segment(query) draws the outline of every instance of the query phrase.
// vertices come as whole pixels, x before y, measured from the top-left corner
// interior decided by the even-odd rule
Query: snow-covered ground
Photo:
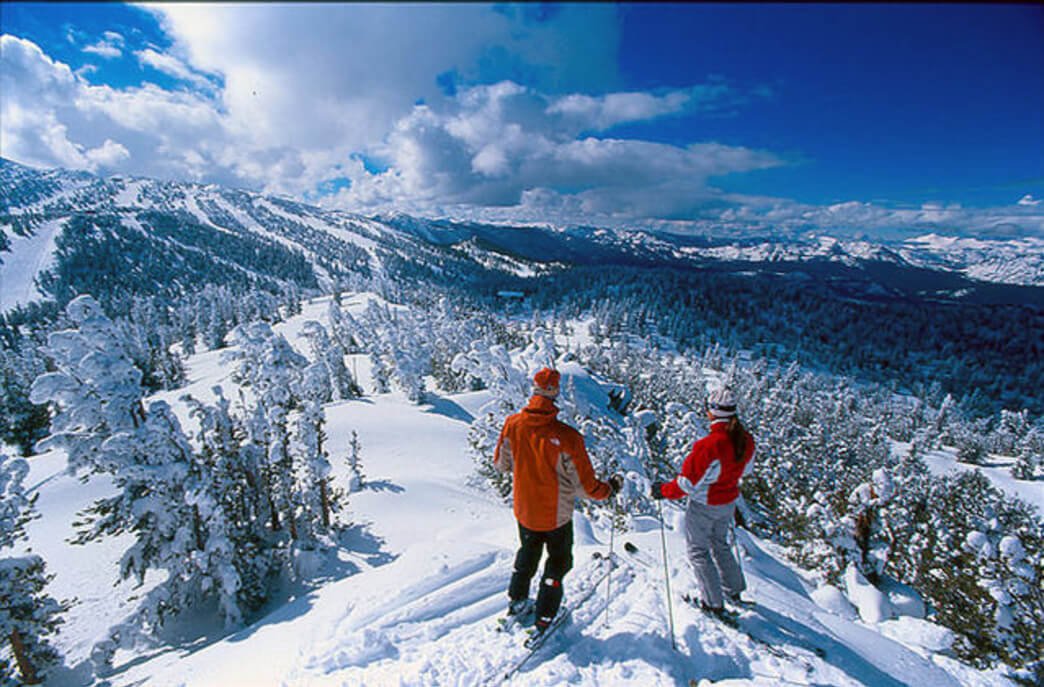
[[[361,439],[364,489],[351,495],[342,564],[326,583],[281,605],[248,627],[223,638],[207,627],[181,643],[117,655],[115,674],[98,683],[115,687],[137,685],[476,685],[501,683],[509,667],[523,657],[522,636],[495,632],[495,619],[504,610],[517,534],[511,509],[475,478],[466,445],[469,422],[486,400],[485,391],[449,396],[433,394],[428,405],[414,406],[397,392],[327,406],[329,450],[336,480],[347,483],[346,450],[353,429]],[[772,544],[741,531],[742,562],[756,606],[741,618],[742,629],[761,641],[705,617],[680,600],[693,581],[685,559],[680,508],[669,504],[665,511],[676,648],[672,648],[658,521],[638,516],[612,542],[620,563],[611,576],[510,684],[523,685],[686,685],[690,681],[728,685],[826,684],[833,685],[1009,685],[999,674],[971,669],[946,656],[948,631],[915,617],[865,622],[839,591],[819,586],[812,576],[793,567]],[[33,457],[28,483],[39,493],[41,518],[28,526],[32,544],[56,575],[50,591],[59,598],[79,597],[57,642],[73,666],[86,660],[92,642],[130,610],[128,585],[113,586],[121,541],[78,547],[66,543],[76,511],[110,488],[103,480],[84,484],[64,473],[60,454]],[[575,568],[566,579],[566,605],[595,580],[605,564],[591,555],[609,551],[609,524],[576,516]],[[207,352],[190,359],[188,391],[204,399],[214,384],[231,385],[219,353]],[[307,350],[298,336],[305,319],[325,320],[326,302],[316,302],[291,321],[278,326],[301,351]],[[83,684],[83,668],[56,676],[56,686]],[[360,309],[370,295],[347,299],[348,309]],[[637,545],[638,554],[623,553],[625,540]],[[184,390],[161,394],[172,403]],[[589,378],[576,388],[592,388]]]
[[[1036,507],[1040,512],[1044,514],[1044,480],[1039,478],[1033,481],[1015,479],[1010,472],[1014,459],[990,455],[983,465],[974,465],[958,462],[953,451],[930,451],[923,457],[933,474],[941,475],[953,472],[976,470],[980,471],[999,489],[1011,496],[1016,497]]]
[[[20,305],[24,305],[42,298],[36,287],[35,278],[44,270],[51,266],[55,248],[55,238],[59,231],[62,222],[58,220],[50,220],[36,228],[33,235],[25,237],[8,232],[11,251],[0,253],[0,314]],[[5,230],[0,226],[0,232]]]
[[[1017,479],[1012,476],[1011,469],[1014,463],[1014,458],[994,455],[989,455],[982,465],[974,465],[957,461],[955,448],[928,451],[923,456],[925,463],[932,474],[940,476],[970,471],[980,471],[998,489],[1010,496],[1019,499],[1037,508],[1039,512],[1044,513],[1044,479],[1028,480]],[[893,455],[905,455],[910,449],[910,443],[897,441],[892,444]]]

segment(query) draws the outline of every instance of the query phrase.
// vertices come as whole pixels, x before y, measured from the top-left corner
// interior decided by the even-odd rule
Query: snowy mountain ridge
[[[627,230],[545,224],[512,226],[417,218],[399,213],[369,217],[250,192],[205,185],[116,176],[103,178],[80,172],[36,170],[0,158],[0,311],[42,298],[36,280],[54,266],[55,243],[75,216],[91,225],[106,217],[117,217],[116,225],[90,234],[130,231],[157,239],[154,221],[140,227],[129,220],[145,215],[167,226],[159,242],[172,257],[193,249],[196,261],[214,252],[209,235],[218,234],[237,244],[275,244],[308,262],[308,280],[326,287],[360,269],[380,271],[403,261],[425,270],[474,280],[484,275],[533,276],[563,265],[613,264],[740,271],[821,269],[836,265],[846,280],[866,282],[861,292],[898,295],[906,291],[961,298],[987,284],[1044,287],[1044,243],[1039,239],[981,240],[929,235],[893,244],[830,237],[719,239],[662,233],[637,228]],[[191,223],[196,239],[183,246],[178,226]],[[285,283],[288,273],[267,275]],[[885,266],[894,272],[878,274]],[[904,287],[906,280],[920,286]]]

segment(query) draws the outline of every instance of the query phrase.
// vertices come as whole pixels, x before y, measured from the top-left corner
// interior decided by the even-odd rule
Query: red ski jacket
[[[507,418],[495,450],[494,465],[500,472],[513,472],[513,499],[515,517],[525,528],[536,531],[551,531],[569,522],[572,517],[575,499],[584,494],[600,501],[610,496],[610,486],[596,478],[581,435],[576,430],[556,419],[558,411],[550,398],[534,395],[522,411]]]
[[[709,505],[723,505],[733,502],[739,495],[738,483],[741,477],[749,472],[755,448],[753,437],[747,432],[747,445],[742,461],[735,461],[733,443],[727,431],[728,419],[712,421],[710,434],[695,442],[690,453],[683,463],[680,473],[675,479],[663,485],[661,492],[667,499],[679,499],[687,495]]]

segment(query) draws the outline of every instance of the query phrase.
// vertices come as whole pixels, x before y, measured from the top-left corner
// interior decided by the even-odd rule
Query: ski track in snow
[[[633,519],[633,531],[616,533],[614,545],[619,566],[509,683],[503,675],[526,655],[522,632],[497,633],[496,618],[503,612],[518,532],[511,509],[487,490],[474,486],[467,448],[468,421],[487,398],[484,391],[451,396],[433,394],[430,405],[414,406],[395,393],[327,405],[328,445],[335,479],[344,484],[346,447],[354,429],[362,442],[363,489],[349,496],[348,515],[351,522],[344,575],[290,601],[233,635],[118,654],[115,673],[97,684],[108,687],[206,685],[220,686],[307,685],[598,685],[685,686],[692,680],[723,685],[926,685],[940,687],[1010,684],[997,674],[977,671],[946,657],[926,652],[895,623],[888,631],[826,611],[812,600],[815,578],[788,565],[774,545],[741,531],[742,562],[756,607],[741,614],[741,632],[715,621],[680,600],[694,582],[686,560],[680,509],[671,504],[665,511],[677,651],[671,647],[658,522],[646,516]],[[74,548],[65,543],[75,511],[111,488],[98,480],[83,486],[64,473],[60,454],[34,457],[29,483],[40,493],[42,518],[30,524],[31,540],[56,574],[52,589],[59,598],[75,591],[82,603],[71,612],[58,644],[74,664],[84,660],[101,633],[130,610],[127,585],[112,588],[121,541]],[[575,568],[565,579],[566,607],[597,579],[602,566],[591,554],[608,551],[609,531],[578,513],[575,519]],[[189,387],[156,395],[172,402],[187,430],[191,429],[178,397],[186,391],[210,400],[213,384],[225,383],[227,398],[235,399],[219,352],[204,352],[189,360]],[[302,315],[276,327],[300,350],[306,350],[298,334],[305,319],[325,320],[326,299],[307,304]],[[358,293],[344,302],[350,311],[361,310],[372,295]],[[576,385],[594,400],[599,389],[586,378]],[[52,682],[59,687],[83,683],[69,676]],[[623,552],[624,540],[638,545],[637,556]],[[779,647],[779,656],[746,634]]]
[[[10,250],[0,253],[0,313],[5,312],[19,305],[24,305],[42,298],[36,286],[35,279],[41,272],[50,267],[55,249],[55,239],[61,227],[68,218],[45,221],[36,228],[31,236],[25,237],[9,232]],[[0,226],[0,232],[4,231],[5,226]]]

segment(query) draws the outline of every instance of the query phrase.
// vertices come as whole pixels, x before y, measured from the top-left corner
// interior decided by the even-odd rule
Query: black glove
[[[610,487],[610,498],[616,495],[622,489],[624,482],[623,476],[616,474],[609,478],[608,483]]]
[[[651,486],[651,497],[655,500],[657,500],[665,498],[662,491],[664,484],[663,482],[653,482]]]

